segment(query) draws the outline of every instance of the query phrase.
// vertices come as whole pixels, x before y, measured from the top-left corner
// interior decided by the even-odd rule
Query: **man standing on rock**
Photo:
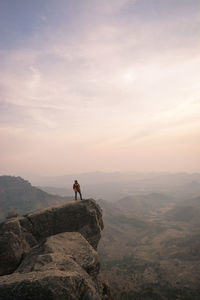
[[[79,193],[80,197],[81,201],[82,200],[82,196],[80,186],[77,180],[75,180],[73,185],[73,189],[75,193],[75,200],[77,200],[77,191]]]

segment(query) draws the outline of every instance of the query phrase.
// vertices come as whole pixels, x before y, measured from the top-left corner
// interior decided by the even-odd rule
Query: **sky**
[[[0,174],[20,175],[24,174],[57,175],[97,171],[179,172],[200,172],[200,0],[10,0],[0,0]]]

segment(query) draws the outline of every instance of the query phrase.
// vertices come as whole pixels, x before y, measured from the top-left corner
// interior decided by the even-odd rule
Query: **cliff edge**
[[[105,292],[106,288],[98,278],[100,265],[96,249],[101,236],[101,231],[103,228],[102,213],[101,209],[93,199],[79,201],[72,201],[62,205],[36,211],[20,217],[8,220],[0,225],[0,300],[23,300],[33,299],[42,300],[46,299],[51,300],[80,300],[84,299],[93,300],[110,299],[108,293]]]

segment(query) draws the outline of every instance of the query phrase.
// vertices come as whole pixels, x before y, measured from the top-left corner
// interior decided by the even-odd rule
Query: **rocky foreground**
[[[101,210],[94,200],[90,199],[81,201],[72,201],[60,206],[50,208],[32,212],[24,216],[8,220],[0,225],[0,300],[26,300],[31,299],[46,300],[99,300],[110,299],[108,287],[99,280],[99,270],[100,266],[98,256],[96,251],[103,227],[102,214]]]

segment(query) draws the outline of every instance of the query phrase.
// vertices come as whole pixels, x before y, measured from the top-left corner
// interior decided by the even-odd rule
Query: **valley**
[[[115,204],[114,208],[103,201],[99,201],[104,209],[104,218],[105,228],[99,249],[102,265],[102,275],[111,285],[115,299],[136,299],[147,300],[159,299],[168,300],[179,299],[190,300],[199,299],[200,291],[199,287],[200,271],[200,197],[179,203],[178,204],[171,200],[160,204],[156,199],[157,206],[152,198],[148,206],[145,200],[138,202],[136,195],[132,198],[124,199]]]

